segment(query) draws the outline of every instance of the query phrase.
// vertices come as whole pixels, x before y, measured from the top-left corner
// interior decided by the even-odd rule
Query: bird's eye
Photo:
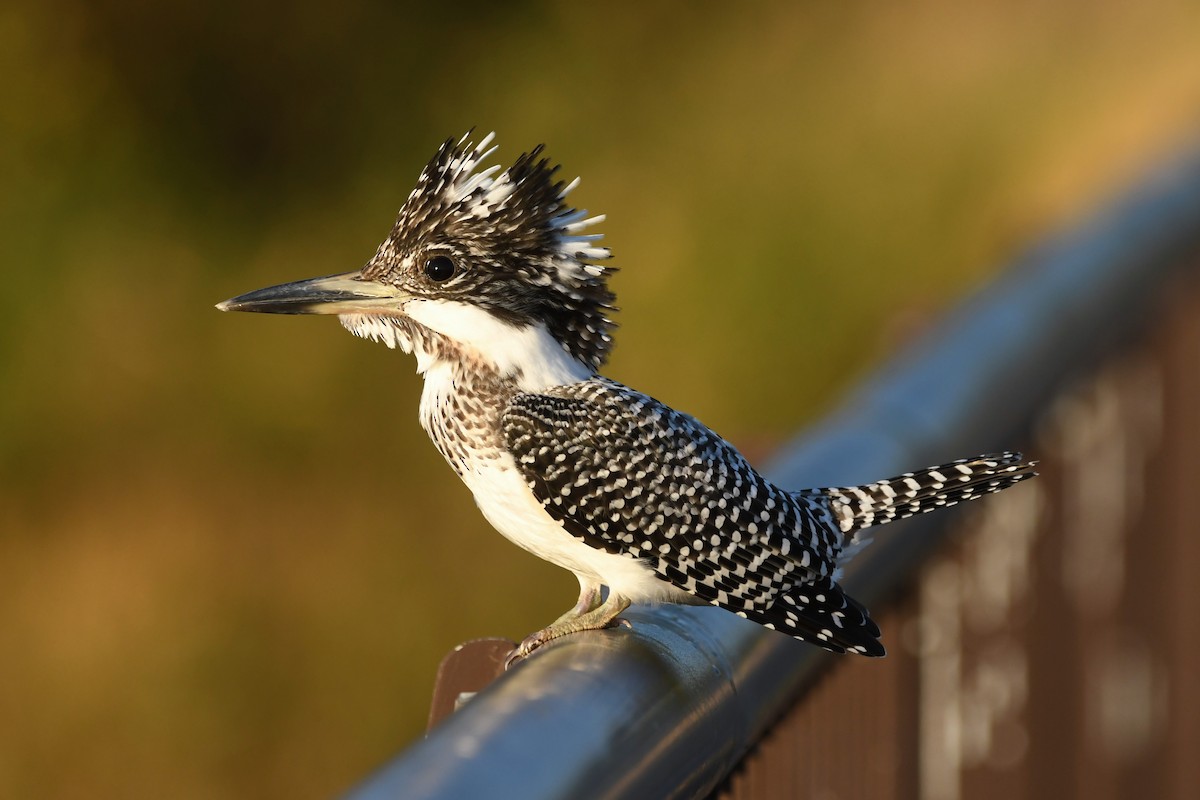
[[[453,278],[457,271],[456,263],[449,256],[443,255],[436,255],[431,257],[426,261],[424,271],[428,278],[436,283],[441,283]]]

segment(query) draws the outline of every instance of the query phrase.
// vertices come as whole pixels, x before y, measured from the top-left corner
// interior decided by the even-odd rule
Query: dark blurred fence
[[[716,797],[726,799],[825,798],[1193,798],[1200,788],[1200,426],[1200,274],[1165,284],[1172,295],[1137,339],[1115,350],[1088,374],[1066,382],[1031,427],[1027,448],[1042,459],[1040,478],[1020,490],[999,496],[953,519],[951,536],[891,601],[879,620],[893,648],[884,663],[844,660],[825,672],[745,759]]]
[[[935,514],[883,529],[846,578],[852,593],[874,607],[890,652],[884,661],[829,656],[710,608],[634,609],[632,629],[566,637],[496,681],[351,794],[356,798],[586,797],[852,798],[1193,798],[1200,781],[1200,479],[1200,154],[1167,165],[1082,226],[1030,253],[867,383],[827,422],[786,450],[768,473],[785,486],[851,484],[1016,443],[1042,462],[1042,477],[955,513]]]

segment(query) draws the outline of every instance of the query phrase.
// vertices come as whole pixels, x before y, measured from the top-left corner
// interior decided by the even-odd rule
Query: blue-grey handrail
[[[488,687],[455,714],[352,791],[351,798],[523,798],[703,797],[713,789],[830,656],[712,608],[661,607],[628,611],[633,628],[569,636],[550,645]],[[834,415],[782,451],[766,473],[783,486],[846,485],[1014,443],[1065,380],[1120,344],[1151,310],[1175,271],[1200,264],[1200,149],[1167,164],[1082,225],[1030,252],[854,392]],[[940,541],[945,514],[900,523],[908,530],[885,533],[857,559],[847,579],[850,593],[871,605],[899,586]]]

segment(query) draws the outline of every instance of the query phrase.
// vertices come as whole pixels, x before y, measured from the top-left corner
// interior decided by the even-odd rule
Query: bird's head
[[[593,263],[610,257],[608,249],[595,245],[601,235],[585,231],[604,219],[570,207],[564,198],[579,182],[564,183],[554,178],[557,167],[541,156],[542,146],[520,156],[505,172],[498,166],[480,167],[495,150],[490,134],[474,145],[466,135],[460,141],[447,140],[424,169],[399,213],[391,232],[365,266],[354,272],[288,283],[244,294],[217,305],[219,309],[291,314],[336,314],[352,333],[413,351],[428,364],[444,344],[489,362],[502,372],[523,369],[522,361],[534,358],[567,359],[588,372],[597,370],[611,350],[613,322],[608,318],[614,297],[606,282],[612,268]]]

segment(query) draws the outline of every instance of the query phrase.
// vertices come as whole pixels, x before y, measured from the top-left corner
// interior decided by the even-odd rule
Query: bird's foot
[[[594,611],[602,605],[600,585],[587,585],[582,589],[576,604],[569,610],[560,616],[550,627],[568,623],[584,615]]]
[[[534,651],[548,642],[569,634],[589,630],[597,630],[617,626],[632,627],[629,621],[619,616],[630,604],[629,600],[612,593],[602,604],[581,613],[577,612],[584,599],[580,597],[580,604],[551,625],[526,637],[507,657],[505,663],[505,671],[527,657]]]

